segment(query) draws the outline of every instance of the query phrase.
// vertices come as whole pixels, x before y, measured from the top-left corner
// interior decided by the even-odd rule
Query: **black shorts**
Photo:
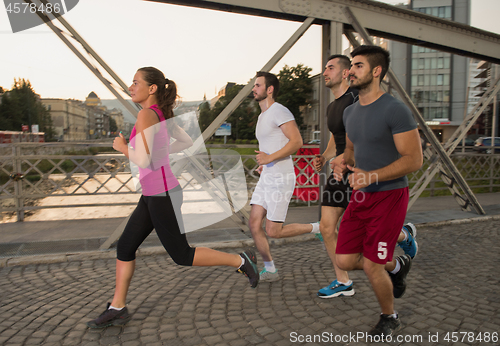
[[[352,191],[348,181],[348,174],[344,175],[342,181],[338,181],[334,178],[333,173],[328,177],[322,196],[321,205],[331,207],[337,207],[341,208],[346,209],[349,203]]]

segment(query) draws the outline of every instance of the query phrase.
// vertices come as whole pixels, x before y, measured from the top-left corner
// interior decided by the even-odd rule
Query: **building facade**
[[[85,106],[83,105],[81,101],[69,99],[69,100],[46,98],[42,98],[41,102],[49,112],[52,119],[55,132],[55,138],[61,141],[81,141],[86,139],[87,119],[87,114]]]
[[[87,139],[99,139],[106,138],[110,136],[110,132],[109,121],[110,115],[107,107],[103,106],[99,97],[92,91],[87,97],[84,103],[87,111]]]
[[[301,114],[303,118],[303,121],[300,129],[299,129],[304,142],[308,143],[312,141],[318,141],[320,138],[320,108],[319,97],[321,88],[324,88],[324,80],[322,74],[318,74],[311,77],[311,81],[312,91],[309,100],[309,105],[301,107]]]
[[[388,46],[392,60],[391,65],[395,73],[430,127],[440,141],[445,142],[463,121],[468,97],[467,90],[470,79],[469,70],[470,59],[465,57],[451,54],[420,46],[413,46],[391,41]],[[408,6],[412,10],[441,18],[446,20],[450,20],[469,25],[470,21],[470,0],[412,0]]]

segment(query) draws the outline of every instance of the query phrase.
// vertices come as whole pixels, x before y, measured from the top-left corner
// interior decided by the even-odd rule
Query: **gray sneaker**
[[[262,282],[272,282],[280,280],[278,271],[277,269],[275,272],[270,272],[268,271],[264,268],[259,274],[261,283]]]
[[[374,336],[392,336],[399,331],[403,327],[398,316],[395,318],[389,315],[381,314],[380,319],[376,326],[370,330],[369,335]]]

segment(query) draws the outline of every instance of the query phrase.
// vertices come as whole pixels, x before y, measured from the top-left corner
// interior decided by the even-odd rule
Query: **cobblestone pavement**
[[[246,278],[229,268],[189,268],[175,265],[168,256],[138,257],[136,272],[128,298],[133,318],[125,327],[112,327],[102,330],[87,329],[85,322],[98,316],[111,298],[114,285],[114,260],[94,260],[0,268],[0,345],[300,345],[365,345],[367,340],[360,336],[378,321],[379,308],[365,275],[361,272],[351,273],[356,292],[353,297],[322,299],[316,297],[317,290],[333,278],[332,267],[320,241],[310,241],[273,247],[273,253],[282,277],[282,281],[260,284],[256,290],[249,288]],[[408,278],[408,288],[404,297],[395,302],[404,326],[401,343],[394,340],[389,344],[423,345],[497,345],[500,331],[500,221],[487,221],[417,230],[420,250]]]

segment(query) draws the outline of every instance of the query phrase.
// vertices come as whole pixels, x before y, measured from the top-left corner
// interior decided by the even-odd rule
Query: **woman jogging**
[[[226,253],[207,248],[193,248],[188,244],[184,230],[180,209],[182,202],[182,190],[170,167],[168,154],[178,152],[191,146],[193,142],[189,136],[171,120],[167,126],[167,119],[174,117],[173,108],[177,98],[177,88],[174,82],[165,78],[163,73],[154,67],[146,67],[138,70],[129,89],[133,102],[140,104],[143,108],[138,114],[136,123],[131,133],[129,146],[122,134],[114,139],[113,148],[127,156],[133,164],[138,166],[140,184],[142,189],[142,195],[117,244],[116,283],[113,300],[99,317],[87,323],[89,328],[102,328],[114,325],[122,325],[128,322],[131,318],[126,306],[126,297],[135,268],[135,252],[150,233],[155,229],[160,241],[176,264],[187,266],[231,266],[247,276],[253,289],[258,285],[259,277],[256,265],[257,260],[253,250],[245,251],[239,255]],[[171,138],[176,139],[171,144]]]

